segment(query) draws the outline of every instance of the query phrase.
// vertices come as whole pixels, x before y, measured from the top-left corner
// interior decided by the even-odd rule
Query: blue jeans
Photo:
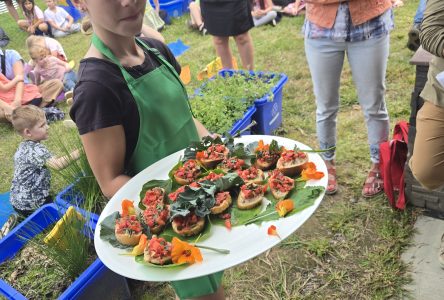
[[[305,39],[305,51],[312,78],[317,107],[316,116],[317,135],[321,150],[336,146],[336,131],[337,115],[339,108],[339,98],[340,78],[346,53],[352,73],[353,80],[357,89],[359,103],[364,114],[367,127],[368,141],[370,148],[370,158],[373,163],[379,163],[379,144],[387,140],[389,133],[389,118],[384,98],[385,88],[385,78],[387,62],[389,51],[389,35],[357,42],[337,42],[326,39]],[[332,160],[336,154],[333,150],[323,153],[324,160]]]
[[[426,8],[426,6],[427,0],[420,0],[414,17],[414,24],[421,24],[423,19],[424,12]]]
[[[75,72],[71,70],[71,71],[65,73],[64,76],[63,85],[64,83],[64,91],[66,92],[74,89],[75,86],[77,82],[77,76]]]

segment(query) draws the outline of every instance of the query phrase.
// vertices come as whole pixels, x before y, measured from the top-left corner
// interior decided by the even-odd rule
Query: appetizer
[[[136,216],[137,215],[128,215],[120,218],[116,220],[115,229],[115,235],[118,242],[124,245],[132,246],[137,245],[142,234],[142,227]]]
[[[166,224],[169,217],[169,207],[168,205],[164,206],[164,205],[159,203],[157,206],[148,206],[142,213],[142,219],[145,224],[149,227],[151,233],[158,233],[163,229]]]
[[[201,217],[198,217],[194,212],[190,212],[187,216],[179,216],[175,217],[172,221],[172,227],[175,232],[182,236],[191,236],[195,235],[199,233],[204,229],[205,223],[205,219]]]
[[[296,152],[293,150],[285,150],[281,155],[278,161],[276,166],[284,175],[289,176],[295,176],[300,174],[303,169],[304,165],[308,162],[308,157],[306,153],[302,152]]]
[[[249,168],[244,170],[238,170],[238,174],[244,181],[244,182],[248,183],[252,182],[253,183],[261,184],[262,182],[265,178],[264,172],[260,169],[257,168],[253,166]]]
[[[214,144],[210,146],[205,150],[196,153],[196,160],[200,163],[206,168],[209,169],[214,168],[217,164],[221,163],[228,155],[229,151],[230,150],[221,144]]]
[[[208,175],[200,179],[199,182],[201,182],[207,180],[212,181],[216,181],[218,179],[223,177],[225,175],[223,174],[217,174],[213,172],[210,172]]]
[[[234,171],[241,170],[245,164],[245,161],[242,159],[238,158],[234,156],[235,157],[226,158],[223,160],[220,166],[220,167],[223,171],[228,172]]]
[[[192,182],[200,175],[201,171],[200,172],[200,167],[195,160],[189,160],[184,163],[182,167],[175,171],[174,176],[176,182],[182,185],[190,184]]]
[[[259,140],[258,146],[255,150],[256,156],[256,164],[255,162],[256,167],[262,170],[268,170],[274,168],[281,154],[282,150],[278,145],[278,143],[274,140],[272,140],[271,144],[264,144],[263,140]]]
[[[283,173],[279,170],[277,169],[272,172],[270,177],[268,181],[272,195],[277,199],[281,199],[285,198],[288,194],[294,187],[294,181],[293,179],[282,174]]]
[[[149,206],[156,205],[160,203],[162,204],[164,203],[164,199],[165,191],[163,188],[155,187],[155,188],[147,190],[144,198],[142,201],[142,202],[145,206]]]
[[[170,263],[172,258],[171,255],[172,247],[171,243],[160,237],[153,235],[147,244],[144,250],[144,261],[148,262],[153,264],[162,265]]]
[[[237,201],[237,207],[242,210],[252,209],[253,208],[260,205],[262,201],[264,195],[263,186],[255,184],[256,183],[248,183],[242,186],[241,187],[240,192]]]
[[[180,187],[175,191],[168,194],[168,198],[173,202],[175,202],[180,194],[184,192],[186,187],[188,186],[191,187],[198,187],[200,186],[199,183],[195,182],[193,182],[189,185],[185,185]]]
[[[220,192],[215,195],[215,204],[210,210],[212,214],[217,214],[221,213],[227,209],[231,204],[232,203],[232,199],[230,193],[228,192]]]

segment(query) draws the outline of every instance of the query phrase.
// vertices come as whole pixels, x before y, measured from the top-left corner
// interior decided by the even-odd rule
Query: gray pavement
[[[441,268],[437,258],[441,240],[444,230],[444,220],[433,218],[426,216],[419,216],[415,225],[416,231],[412,244],[402,256],[402,260],[410,265],[411,274],[413,281],[405,288],[411,292],[412,299],[423,300],[431,300],[444,299],[444,269]]]

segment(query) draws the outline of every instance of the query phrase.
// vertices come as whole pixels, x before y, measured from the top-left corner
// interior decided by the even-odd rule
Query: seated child
[[[272,24],[274,27],[276,24],[277,11],[273,11],[273,4],[271,0],[252,0],[252,11],[251,13],[253,17],[254,25],[256,27],[266,24]]]
[[[51,34],[50,27],[48,23],[44,19],[44,15],[42,11],[39,7],[35,5],[34,0],[26,0],[20,2],[22,9],[23,13],[27,20],[18,20],[17,23],[21,29],[27,31],[31,35],[38,35]]]
[[[52,33],[54,37],[62,37],[70,34],[76,32],[80,31],[80,24],[74,22],[73,17],[66,12],[63,8],[56,6],[56,0],[46,0],[47,8],[44,13],[45,19],[52,27]]]
[[[53,156],[41,142],[48,138],[48,128],[45,113],[42,109],[32,105],[17,107],[12,114],[12,124],[17,133],[22,136],[23,140],[20,144],[14,156],[14,172],[10,196],[10,201],[16,212],[25,217],[29,215],[44,204],[52,202],[49,195],[51,175],[48,166],[55,169],[62,169],[74,160],[80,158],[80,150],[75,150],[68,155],[57,158]]]
[[[57,40],[53,38],[33,35],[30,35],[26,40],[26,45],[29,50],[32,46],[39,46],[48,50],[51,55],[56,57],[63,61],[68,62],[67,57],[61,44]]]
[[[29,49],[29,53],[33,63],[33,67],[35,82],[38,86],[42,82],[53,79],[58,79],[62,81],[64,85],[64,92],[72,91],[77,81],[77,77],[75,72],[71,68],[70,64],[63,61],[51,55],[46,48],[43,48],[39,46],[34,46]]]
[[[205,35],[207,31],[205,27],[201,12],[200,5],[200,0],[196,0],[189,3],[190,16],[191,18],[188,24],[191,28],[196,29],[203,35]]]

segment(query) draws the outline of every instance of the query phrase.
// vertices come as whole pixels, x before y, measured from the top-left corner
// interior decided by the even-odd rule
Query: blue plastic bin
[[[76,207],[81,207],[82,204],[84,199],[83,198],[79,193],[77,193],[73,190],[74,184],[70,184],[63,190],[57,194],[54,202],[58,205],[66,209],[70,206],[72,205]]]
[[[80,11],[74,6],[70,0],[65,1],[67,2],[68,6],[59,6],[61,7],[66,11],[73,17],[75,23],[83,17]]]
[[[273,133],[282,123],[282,107],[283,87],[288,80],[288,78],[284,73],[260,72],[249,71],[249,74],[256,75],[260,77],[265,75],[273,77],[279,76],[279,79],[275,86],[272,87],[269,94],[265,95],[261,98],[255,100],[256,111],[252,118],[257,122],[252,131],[256,134],[264,134],[268,135]],[[233,76],[235,73],[246,74],[246,71],[239,70],[223,69],[218,74],[225,77],[228,76]],[[272,101],[269,101],[270,93],[273,94]]]
[[[99,259],[96,259],[73,283],[59,298],[64,300],[73,299],[96,299],[105,298],[118,295],[118,299],[125,299],[131,297],[125,277],[116,274],[105,267]],[[26,241],[23,237],[31,238],[59,220],[67,209],[52,204],[48,204],[41,207],[12,230],[7,236],[0,240],[0,264],[11,258],[25,245]],[[0,279],[0,294],[5,296],[8,299],[27,299],[23,295],[9,285],[4,281]],[[98,220],[97,215],[78,209],[84,216],[88,215],[90,219],[88,226],[94,231]],[[88,235],[92,238],[94,236]]]
[[[176,18],[180,17],[186,10],[184,10],[184,5],[182,0],[177,0],[167,1],[159,0],[160,9],[166,11],[168,16],[171,18],[171,17]],[[153,8],[155,7],[153,2],[154,1],[150,0],[150,2]]]

